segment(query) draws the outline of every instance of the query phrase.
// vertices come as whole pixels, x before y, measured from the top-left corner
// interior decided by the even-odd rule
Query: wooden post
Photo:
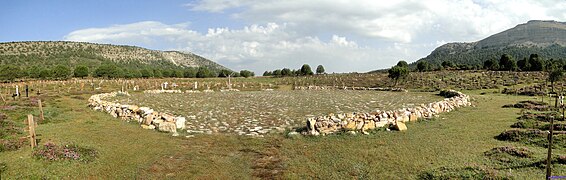
[[[550,129],[548,137],[549,142],[548,147],[547,161],[546,168],[546,179],[548,179],[551,177],[552,153],[553,135],[553,124],[554,116],[551,116],[550,127]]]
[[[38,104],[40,112],[39,117],[40,115],[40,122],[43,122],[44,120],[44,112],[42,107],[42,103],[40,99],[38,100]]]
[[[28,116],[28,123],[30,142],[32,150],[37,146],[35,130],[35,125],[36,127],[34,120],[33,121],[33,117],[30,113]]]

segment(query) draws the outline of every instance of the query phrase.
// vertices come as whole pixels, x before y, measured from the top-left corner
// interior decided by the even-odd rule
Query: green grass
[[[464,170],[465,176],[478,177],[476,172],[495,173],[499,176],[509,176],[516,179],[542,179],[545,171],[538,166],[517,167],[502,163],[486,156],[485,152],[495,147],[505,146],[526,147],[533,152],[532,159],[533,163],[545,159],[546,148],[515,142],[498,141],[494,137],[507,129],[518,120],[520,109],[500,108],[506,104],[511,104],[523,100],[530,100],[534,97],[511,96],[496,94],[479,95],[481,91],[464,92],[472,95],[474,106],[443,114],[434,120],[406,124],[409,130],[405,132],[377,131],[370,135],[333,135],[322,137],[287,138],[282,134],[272,134],[262,138],[228,135],[197,135],[191,138],[179,137],[172,137],[168,134],[142,129],[135,123],[127,123],[101,112],[92,111],[86,107],[87,94],[70,96],[64,95],[45,100],[46,110],[56,108],[58,114],[51,116],[52,122],[42,124],[36,129],[42,144],[49,140],[59,144],[76,144],[82,147],[88,147],[97,151],[97,158],[90,162],[79,162],[71,161],[49,162],[34,158],[28,145],[16,151],[0,152],[0,164],[6,164],[1,178],[14,179],[58,179],[62,178],[75,179],[95,178],[104,179],[233,179],[281,178],[286,179],[416,179],[427,173],[433,174],[448,169]],[[12,120],[20,123],[20,114],[30,113],[29,109],[17,109],[8,113]],[[554,175],[566,175],[566,165],[554,164]],[[566,149],[556,148],[554,154],[566,154]]]

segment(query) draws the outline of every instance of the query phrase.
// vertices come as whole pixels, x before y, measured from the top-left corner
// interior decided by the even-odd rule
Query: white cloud
[[[383,50],[367,47],[360,47],[357,43],[339,35],[332,35],[331,39],[323,40],[315,36],[301,36],[288,29],[286,24],[268,23],[264,25],[255,24],[238,29],[221,28],[209,29],[205,35],[192,30],[183,24],[177,24],[169,25],[157,22],[149,21],[129,24],[111,26],[104,28],[92,28],[74,31],[65,36],[65,40],[136,45],[156,49],[171,49],[192,52],[214,60],[235,70],[248,69],[261,73],[266,70],[272,70],[286,67],[297,68],[306,63],[313,65],[323,64],[329,72],[342,72],[365,71],[386,67],[378,63],[381,58],[394,58],[394,54]]]
[[[234,13],[233,17],[256,23],[265,23],[269,22],[288,23],[293,30],[305,34],[316,34],[329,31],[339,34],[352,34],[364,37],[396,42],[407,43],[419,41],[428,34],[458,41],[465,41],[476,40],[497,32],[501,31],[532,19],[545,19],[566,20],[566,1],[558,1],[548,0],[544,1],[530,0],[435,0],[420,1],[410,0],[386,1],[364,0],[351,1],[347,0],[306,0],[302,1],[298,0],[283,1],[271,0],[237,0],[227,5],[225,1],[211,0],[201,0],[193,6],[192,10],[214,12],[223,11],[235,8],[243,9]]]
[[[65,40],[128,44],[157,49],[168,50],[172,49],[190,51],[207,57],[236,70],[249,69],[259,72],[285,67],[296,68],[305,63],[315,66],[319,64],[325,65],[327,71],[344,72],[356,71],[360,72],[389,67],[401,59],[412,61],[428,55],[430,51],[446,42],[475,41],[533,19],[551,19],[566,22],[566,1],[540,0],[434,0],[420,1],[410,0],[388,1],[362,0],[351,1],[347,0],[290,0],[286,1],[268,0],[203,0],[184,5],[190,10],[205,17],[211,13],[218,13],[248,26],[226,28],[224,24],[207,24],[208,32],[198,32],[190,28],[199,24],[168,24],[150,21],[79,30],[72,32],[65,37]]]

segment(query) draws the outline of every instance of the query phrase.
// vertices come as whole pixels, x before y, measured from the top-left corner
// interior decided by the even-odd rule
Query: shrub
[[[451,90],[441,90],[439,94],[441,96],[446,97],[444,98],[449,98],[454,97],[460,95],[458,92]]]

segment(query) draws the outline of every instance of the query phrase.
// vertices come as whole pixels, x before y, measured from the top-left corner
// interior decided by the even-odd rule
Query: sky
[[[322,64],[328,72],[364,72],[391,67],[401,60],[413,62],[426,56],[437,47],[448,42],[474,42],[531,20],[547,20],[566,21],[566,0],[369,0],[178,0],[83,0],[79,1],[65,0],[0,0],[0,42],[23,41],[73,41],[130,45],[159,50],[175,50],[195,53],[237,71],[245,69],[260,74],[264,71],[285,68],[298,69],[305,63],[314,68]]]

